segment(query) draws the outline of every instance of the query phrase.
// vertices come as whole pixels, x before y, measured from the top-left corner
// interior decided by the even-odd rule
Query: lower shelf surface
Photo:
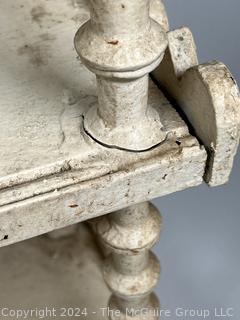
[[[92,235],[85,224],[80,224],[77,232],[71,236],[59,239],[52,239],[45,235],[10,246],[6,247],[0,249],[0,304],[0,317],[7,319],[51,319],[71,319],[75,318],[92,319],[107,319],[104,308],[106,308],[110,293],[104,283],[102,276],[101,269],[103,260]]]

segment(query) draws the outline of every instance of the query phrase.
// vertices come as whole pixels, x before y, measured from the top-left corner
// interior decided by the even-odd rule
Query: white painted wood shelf
[[[28,315],[27,319],[37,319],[45,313],[45,319],[61,318],[59,314],[64,314],[63,308],[69,308],[70,315],[63,318],[70,320],[72,319],[71,314],[73,308],[75,315],[86,310],[88,314],[83,315],[84,319],[107,319],[104,312],[101,308],[106,308],[110,293],[103,280],[101,271],[103,259],[89,229],[84,224],[80,224],[76,233],[70,236],[59,239],[49,239],[48,236],[42,236],[7,247],[0,249],[0,279],[1,287],[0,294],[1,308],[5,308],[4,313],[9,316],[3,317],[6,319],[13,319],[17,317],[11,317],[12,312],[19,310],[19,312],[33,310],[32,316]]]
[[[166,98],[155,85],[151,84],[149,102],[160,114],[164,128],[169,134],[169,138],[165,143],[151,151],[142,153],[133,153],[102,147],[81,132],[82,114],[97,100],[95,78],[80,62],[73,46],[73,39],[79,25],[89,18],[87,3],[83,1],[16,1],[1,2],[1,32],[0,67],[1,71],[0,92],[1,99],[0,110],[1,125],[0,146],[1,157],[0,166],[0,246],[6,245],[35,236],[119,209],[135,203],[201,184],[205,168],[206,152],[196,139],[189,134],[187,126]]]
[[[153,292],[160,275],[160,264],[151,249],[159,239],[162,223],[161,213],[149,201],[154,198],[199,185],[204,181],[213,187],[228,182],[240,135],[240,98],[236,82],[224,63],[213,61],[199,65],[194,40],[190,30],[186,27],[170,31],[163,3],[159,0],[90,1],[84,0],[8,0],[0,3],[0,233],[0,247],[16,244],[0,250],[0,302],[15,309],[20,304],[27,309],[49,304],[54,307],[79,307],[94,311],[87,319],[104,318],[96,309],[107,305],[121,316],[114,314],[109,318],[125,320],[130,318],[126,311],[130,307],[132,311],[131,320],[157,320],[156,314],[139,314],[139,308],[145,307],[151,312],[160,306]],[[93,239],[83,224],[74,234],[77,223],[93,219],[92,228],[106,256],[104,264],[93,243]],[[102,267],[105,282],[112,293],[109,299],[109,291],[103,283],[100,272]],[[69,230],[74,233],[66,237]],[[20,242],[38,236],[36,239]]]

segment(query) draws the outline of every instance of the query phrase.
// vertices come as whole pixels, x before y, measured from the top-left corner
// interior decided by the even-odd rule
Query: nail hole
[[[176,144],[180,146],[181,145],[181,141],[177,140],[176,141],[175,140]]]

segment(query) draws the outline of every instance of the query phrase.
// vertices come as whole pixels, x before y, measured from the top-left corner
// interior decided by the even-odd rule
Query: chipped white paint
[[[206,154],[205,150],[199,147],[197,140],[190,135],[187,126],[158,88],[150,81],[148,105],[159,113],[164,130],[170,133],[166,142],[154,150],[142,153],[132,153],[106,148],[94,142],[80,131],[82,120],[81,116],[96,100],[96,87],[94,78],[76,58],[72,44],[74,34],[80,24],[85,22],[89,17],[88,8],[82,0],[73,6],[66,2],[39,0],[37,7],[32,1],[24,2],[24,7],[16,6],[10,1],[1,4],[2,11],[21,21],[21,29],[16,31],[5,14],[0,21],[2,32],[0,36],[2,42],[0,63],[4,81],[0,82],[1,100],[5,102],[0,104],[1,124],[0,144],[1,148],[0,177],[0,247],[101,215],[136,203],[202,183]],[[9,50],[9,46],[16,49]],[[8,125],[14,122],[15,126]]]
[[[168,48],[172,63],[175,75],[178,79],[190,68],[198,65],[198,59],[196,50],[196,46],[191,32],[188,28],[184,27],[183,28],[168,32]]]
[[[240,132],[240,101],[239,90],[235,80],[227,68],[224,64],[216,61],[209,62],[201,65],[197,65],[197,61],[194,42],[189,30],[183,28],[169,33],[169,48],[161,65],[154,71],[154,76],[169,94],[178,103],[178,107],[184,112],[193,128],[196,135],[204,145],[208,151],[209,156],[206,168],[205,179],[210,186],[215,186],[223,184],[228,181],[239,142]]]
[[[167,36],[163,28],[149,16],[150,0],[126,0],[119,2],[109,0],[107,1],[90,1],[91,19],[80,28],[75,37],[75,47],[83,63],[93,72],[97,75],[98,99],[98,104],[93,106],[84,116],[84,129],[92,138],[106,146],[136,151],[141,151],[149,149],[157,145],[166,139],[167,133],[164,129],[158,112],[148,104],[148,84],[149,80],[148,73],[155,69],[162,59],[167,45]]]
[[[158,281],[160,272],[160,267],[156,257],[149,250],[156,242],[159,238],[162,222],[160,214],[154,206],[147,202],[144,202],[115,212],[97,221],[95,226],[96,232],[106,247],[110,249],[110,254],[107,259],[104,268],[104,279],[113,293],[109,303],[110,308],[114,310],[121,310],[121,316],[112,316],[111,319],[129,319],[130,315],[134,320],[141,319],[158,319],[158,316],[151,309],[157,309],[159,306],[157,298],[151,293]],[[145,316],[137,312],[143,308],[148,308],[148,312]],[[128,312],[133,309],[132,313]]]
[[[142,201],[148,200],[190,187],[198,185],[202,183],[205,166],[206,154],[204,148],[200,148],[196,139],[192,137],[187,137],[176,141],[170,141],[162,146],[147,158],[140,161],[136,160],[128,164],[123,164],[122,168],[118,167],[117,171],[92,178],[61,188],[35,196],[31,196],[23,200],[4,205],[0,207],[0,222],[1,226],[0,235],[0,247],[79,222],[90,219],[133,204]],[[111,158],[111,151],[107,156],[113,161],[117,154]],[[32,182],[30,189],[34,188],[34,183]],[[120,156],[124,151],[119,151],[118,155]],[[8,235],[7,239],[4,238]]]
[[[0,246],[4,246],[48,232],[54,231],[50,236],[60,238],[68,232],[74,232],[76,223],[93,218],[98,218],[94,227],[104,247],[111,252],[104,269],[105,280],[114,293],[109,305],[116,309],[130,307],[138,308],[142,306],[158,307],[157,299],[150,294],[158,279],[160,266],[149,250],[158,238],[161,221],[154,208],[145,201],[193,186],[201,184],[204,176],[211,186],[225,183],[230,172],[239,137],[239,95],[237,87],[225,66],[219,63],[211,63],[199,66],[194,42],[190,31],[186,27],[168,33],[168,22],[162,2],[155,0],[92,1],[78,0],[66,1],[38,0],[38,4],[29,0],[19,0],[17,6],[14,0],[0,3],[0,22],[1,32],[0,67],[1,71],[0,96],[1,135],[0,140],[1,155],[0,174]],[[204,146],[189,133],[187,125],[171,105],[172,97],[178,102]],[[97,82],[76,57],[72,43],[73,36],[80,24],[82,26],[75,37],[75,46],[84,64],[97,75]],[[165,97],[158,87],[148,80],[148,74],[162,62],[154,73],[155,77],[169,95]],[[17,30],[12,20],[19,24]],[[209,156],[206,168],[207,148]],[[67,226],[71,226],[64,230],[56,230]],[[130,319],[146,319],[138,316]],[[121,319],[127,319],[122,312]],[[162,61],[168,43],[168,49]],[[146,150],[156,145],[155,149]],[[89,21],[89,7],[91,12]]]

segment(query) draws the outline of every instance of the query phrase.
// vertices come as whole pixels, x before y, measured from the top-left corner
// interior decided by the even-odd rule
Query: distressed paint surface
[[[12,1],[2,3],[1,36],[2,45],[0,63],[4,81],[0,82],[1,100],[5,102],[0,105],[2,123],[0,141],[1,147],[0,178],[0,246],[6,245],[120,209],[137,202],[150,199],[202,183],[206,154],[205,150],[200,147],[196,139],[190,136],[187,126],[165,97],[156,86],[150,83],[149,103],[160,115],[164,130],[170,133],[167,142],[152,151],[141,153],[134,153],[106,148],[96,143],[83,133],[81,126],[82,120],[81,116],[96,100],[96,86],[94,77],[83,66],[76,56],[73,45],[73,37],[80,24],[85,22],[89,17],[88,7],[84,1],[70,2],[60,2],[41,0],[37,2],[27,1],[22,6]],[[14,19],[19,25],[18,30],[9,22]]]
[[[83,314],[84,319],[91,320],[107,320],[109,317],[103,315],[100,308],[106,307],[110,293],[103,280],[101,270],[103,263],[103,259],[95,242],[95,238],[91,234],[84,224],[81,224],[74,235],[55,240],[50,239],[46,236],[37,237],[31,240],[22,242],[12,246],[1,248],[0,253],[0,280],[1,284],[0,299],[3,306],[13,309],[36,310],[36,308],[43,310],[43,306],[48,306],[48,312],[44,318],[48,320],[60,318],[60,308],[76,308],[76,315],[78,312],[78,308],[87,309],[89,315]],[[55,316],[49,311],[56,308]],[[10,316],[4,319],[16,319],[16,317]],[[28,316],[27,319],[37,319],[34,315],[32,317]]]
[[[74,42],[76,50],[83,64],[97,76],[98,103],[92,106],[84,116],[84,131],[92,138],[105,146],[131,151],[145,151],[155,147],[166,140],[168,133],[164,130],[160,115],[148,101],[149,73],[157,67],[162,60],[167,44],[167,33],[157,21],[152,19],[149,14],[150,0],[125,0],[121,2],[102,0],[90,2],[90,18],[87,23],[81,26],[76,34]]]
[[[107,257],[103,270],[104,279],[113,294],[109,301],[110,308],[122,311],[120,318],[111,315],[111,319],[156,320],[156,315],[137,315],[129,318],[123,311],[129,307],[135,310],[142,307],[155,308],[159,306],[156,297],[151,293],[159,278],[160,267],[156,258],[149,250],[159,238],[162,221],[160,215],[148,200],[201,184],[204,177],[211,186],[226,182],[231,169],[239,138],[239,92],[232,76],[223,64],[214,62],[199,66],[194,42],[191,32],[186,28],[168,32],[168,21],[163,4],[154,0],[124,0],[120,3],[113,0],[95,1],[75,0],[56,3],[52,0],[10,2],[0,4],[3,17],[0,23],[2,28],[0,39],[3,44],[0,54],[0,66],[3,76],[0,83],[2,128],[0,140],[1,159],[0,170],[0,247],[52,231],[47,242],[42,238],[32,240],[26,247],[32,251],[31,243],[35,243],[36,259],[46,264],[55,249],[54,259],[60,258],[61,269],[55,269],[56,277],[65,265],[72,266],[69,256],[79,265],[79,251],[83,260],[91,255],[91,250],[84,256],[85,247],[91,248],[91,241],[85,243],[76,230],[78,222],[96,218],[91,224]],[[75,38],[75,47],[84,64],[97,75],[97,95],[95,80],[76,57],[71,42],[77,27],[82,24]],[[164,59],[154,76],[169,96],[169,100],[152,81],[148,90],[148,74]],[[203,145],[189,133],[188,127],[176,110],[180,107],[190,122],[190,126]],[[48,277],[48,270],[38,268],[38,276]],[[50,257],[42,256],[41,245]],[[66,249],[66,235],[70,240],[70,247]],[[98,263],[90,262],[89,267],[94,269]],[[78,242],[78,252],[74,252],[74,245]],[[30,276],[23,272],[27,284]],[[174,98],[179,106],[170,104]],[[91,278],[90,283],[97,282],[98,278]],[[81,267],[86,274],[91,270]],[[10,257],[7,251],[3,251],[6,257]],[[207,153],[205,147],[208,152],[208,164],[206,168]],[[11,24],[17,22],[18,28]],[[73,267],[73,276],[77,273]],[[81,235],[86,235],[81,228]],[[25,246],[21,252],[26,253]]]
[[[183,111],[189,122],[195,134],[204,145],[208,152],[208,158],[205,175],[205,181],[211,186],[217,186],[227,182],[232,169],[234,157],[236,153],[239,143],[240,131],[240,99],[239,90],[235,80],[228,69],[223,63],[216,61],[212,61],[198,65],[196,51],[194,41],[191,33],[186,27],[169,32],[168,36],[170,44],[164,59],[160,66],[154,72],[154,77],[169,95],[177,102],[179,110]]]
[[[1,67],[2,77],[0,84],[1,99],[0,114],[2,119],[0,140],[1,150],[0,175],[0,188],[4,188],[17,185],[48,176],[77,167],[81,167],[84,160],[87,165],[99,151],[99,147],[85,141],[84,137],[79,132],[81,125],[81,116],[97,99],[95,77],[84,68],[76,56],[73,45],[73,37],[79,25],[89,18],[88,8],[83,1],[74,2],[66,1],[60,2],[40,0],[37,4],[31,1],[25,2],[22,7],[14,1],[1,4],[2,13],[1,22],[1,42],[2,42],[0,63]],[[187,128],[174,110],[168,107],[169,114],[164,106],[169,104],[166,98],[157,90],[151,90],[150,103],[155,109],[159,107],[164,127],[169,131],[175,130],[179,136],[187,134]],[[9,22],[15,18],[22,25],[17,29]],[[45,63],[33,62],[38,58],[38,54]],[[32,50],[28,49],[37,47],[42,50]],[[173,120],[168,123],[168,116]]]
[[[193,138],[187,137],[181,140],[180,147],[175,141],[168,145],[172,147],[167,151],[152,158],[143,160],[129,166],[124,166],[115,173],[110,173],[97,178],[88,180],[66,187],[58,189],[14,203],[0,207],[0,222],[1,226],[0,235],[0,246],[3,246],[82,221],[90,219],[122,208],[135,203],[148,200],[190,187],[202,184],[206,158],[206,153],[204,149],[199,147],[198,142]]]
[[[96,221],[95,229],[104,246],[109,249],[109,254],[104,266],[103,271],[104,278],[112,293],[109,303],[110,308],[114,310],[121,310],[121,314],[120,319],[127,319],[126,314],[128,309],[133,308],[137,310],[143,307],[148,308],[148,313],[147,317],[132,314],[133,319],[151,320],[159,318],[155,315],[151,315],[152,309],[159,308],[159,303],[157,297],[152,292],[159,279],[160,271],[160,265],[156,256],[150,250],[159,239],[162,223],[162,219],[159,211],[153,205],[148,202],[143,202],[112,213]],[[119,317],[112,317],[113,320]]]

